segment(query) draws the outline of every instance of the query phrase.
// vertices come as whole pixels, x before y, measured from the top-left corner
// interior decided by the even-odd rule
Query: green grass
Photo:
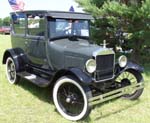
[[[52,100],[52,88],[40,88],[24,80],[20,80],[22,81],[17,85],[10,85],[7,80],[5,76],[5,66],[0,63],[0,123],[68,123],[72,122],[63,118],[56,110]],[[140,98],[140,99],[135,101],[131,101],[120,99],[115,100],[107,102],[107,103],[99,105],[94,108],[91,113],[85,120],[79,121],[81,123],[87,123],[85,122],[92,123],[150,123],[150,82],[149,84],[150,76],[150,65],[146,65],[146,71],[144,75],[145,83],[145,89],[143,94]],[[4,50],[11,47],[10,42],[10,36],[6,36],[0,35],[0,61],[2,61],[2,58]]]

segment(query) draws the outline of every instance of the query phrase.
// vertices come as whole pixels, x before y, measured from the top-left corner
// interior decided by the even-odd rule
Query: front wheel
[[[16,84],[20,79],[20,78],[18,75],[17,77],[16,68],[14,61],[11,57],[8,57],[6,61],[6,75],[8,80],[10,84]]]
[[[56,107],[59,113],[65,118],[69,120],[76,121],[82,119],[87,116],[90,112],[90,106],[88,104],[88,99],[91,95],[91,93],[88,87],[84,87],[79,84],[75,78],[69,77],[61,77],[56,83],[54,86],[53,91],[53,100]]]
[[[133,70],[128,70],[124,72],[118,77],[117,81],[120,80],[119,82],[121,83],[122,87],[129,86],[127,85],[132,85],[143,82],[142,79],[143,79],[142,75],[138,72]],[[132,91],[127,94],[123,95],[123,98],[131,100],[134,100],[139,98],[143,92],[144,88],[134,91]]]

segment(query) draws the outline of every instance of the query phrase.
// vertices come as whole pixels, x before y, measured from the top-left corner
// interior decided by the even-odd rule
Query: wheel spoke
[[[14,79],[14,75],[13,72],[10,72],[10,79]]]
[[[131,72],[125,71],[127,72],[122,73],[117,79],[118,81],[119,79],[122,84],[122,87],[129,86],[127,85],[132,85],[137,83],[137,80],[134,74]],[[121,76],[121,77],[120,78],[120,76]]]
[[[70,95],[70,86],[68,86],[68,92]]]
[[[16,75],[15,71],[12,71],[11,73],[14,78]]]
[[[60,93],[63,95],[61,96],[67,97],[67,96],[64,92]]]
[[[63,88],[63,91],[66,97],[67,97],[67,90],[66,92],[65,88]]]
[[[131,84],[136,84],[137,82],[138,81],[135,81],[131,82]]]
[[[123,73],[123,78],[125,78],[125,73]]]
[[[85,104],[83,102],[76,101],[74,102],[81,105]]]
[[[122,79],[120,76],[116,79],[119,80],[120,83]]]
[[[11,70],[14,71],[15,69],[15,67],[13,63],[10,65]]]
[[[134,79],[133,77],[128,80],[132,81],[130,80],[135,80],[135,78]]]
[[[130,75],[127,71],[127,79]]]
[[[84,102],[82,94],[78,88],[79,87],[77,87],[70,83],[65,83],[67,84],[63,84],[60,88],[58,92],[58,99],[60,103],[60,105],[64,112],[67,112],[65,113],[72,115],[70,116],[75,116],[82,112],[83,106],[84,106]]]
[[[10,72],[10,73],[10,77],[12,80],[13,76],[12,72]]]

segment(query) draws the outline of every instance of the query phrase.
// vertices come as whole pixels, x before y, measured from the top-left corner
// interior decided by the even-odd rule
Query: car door
[[[27,33],[26,40],[25,44],[26,42],[27,52],[27,56],[32,64],[37,65],[42,65],[46,64],[46,51],[45,47],[46,43],[45,34],[45,20],[43,16],[36,15],[30,14],[31,15],[27,15],[28,24],[27,25]]]
[[[20,13],[15,14],[17,13],[15,13],[11,14],[11,22],[12,26],[11,35],[11,43],[13,48],[18,48],[24,51],[25,53],[26,51],[26,47],[25,43],[26,39],[25,41],[26,31],[26,27],[25,29],[26,25],[26,16],[25,14],[20,12]]]

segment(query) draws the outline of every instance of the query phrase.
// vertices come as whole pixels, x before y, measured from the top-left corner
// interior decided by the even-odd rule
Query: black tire
[[[86,116],[90,114],[91,108],[88,103],[88,99],[91,97],[91,93],[90,89],[86,86],[83,86],[81,85],[77,82],[78,80],[72,77],[70,77],[64,76],[59,79],[54,86],[53,91],[53,100],[56,107],[59,113],[65,118],[69,120],[75,121],[80,120],[86,117]]]
[[[133,70],[128,70],[123,73],[125,75],[122,75],[123,77],[121,81],[121,83],[123,87],[129,85],[133,84],[133,82],[134,82],[138,83],[143,82],[143,78],[141,74],[141,73],[138,72]],[[130,93],[131,94],[128,94],[121,96],[125,99],[134,100],[138,99],[142,94],[144,89],[143,87],[142,89],[140,89]]]
[[[12,60],[12,57],[8,57],[6,61],[6,76],[10,84],[16,84],[20,81],[20,77],[18,75],[17,77],[16,68],[13,58]]]

